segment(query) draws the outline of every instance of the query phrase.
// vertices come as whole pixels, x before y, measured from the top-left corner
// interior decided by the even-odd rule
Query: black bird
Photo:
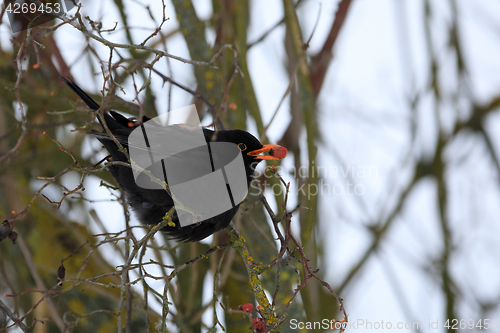
[[[171,209],[174,204],[173,200],[165,190],[159,189],[147,189],[137,186],[133,173],[132,168],[120,165],[110,165],[108,169],[124,193],[128,203],[132,207],[140,223],[156,225],[161,222],[167,212]],[[244,130],[228,130],[216,132],[214,141],[214,131],[204,128],[203,131],[206,142],[227,142],[236,144],[242,153],[248,187],[253,178],[254,171],[257,164],[264,159],[269,160],[278,160],[286,156],[286,148],[276,145],[262,145],[257,138]],[[167,226],[163,229],[171,238],[181,241],[199,241],[228,226],[239,208],[239,204],[223,213],[195,224],[182,227],[176,213],[172,219],[176,226]],[[128,138],[131,132],[142,123],[151,119],[145,116],[141,122],[133,118],[129,119],[114,111],[104,112],[104,119],[97,118],[102,126],[104,121],[115,138],[128,150]],[[115,142],[104,132],[93,130],[88,135],[96,137],[108,151],[112,161],[129,162],[125,154],[121,152]],[[99,106],[96,102],[71,80],[63,78],[61,79],[81,98],[90,109],[98,110]],[[268,150],[270,155],[259,155]]]

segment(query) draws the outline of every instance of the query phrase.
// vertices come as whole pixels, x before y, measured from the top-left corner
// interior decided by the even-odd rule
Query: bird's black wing
[[[157,225],[175,203],[165,190],[144,189],[137,185],[131,168],[121,165],[110,165],[108,169],[126,196],[127,201],[137,215],[138,220],[145,224]],[[176,214],[172,220],[176,226],[167,226],[161,230],[165,232],[171,237],[181,241],[199,241],[228,226],[239,207],[238,205],[233,208],[219,215],[196,224],[181,227]],[[115,138],[128,150],[129,144],[135,147],[136,143],[128,141],[129,134],[137,127],[137,122],[113,111],[103,112],[104,121]],[[113,161],[119,161],[128,163],[126,156],[121,152],[116,144],[106,132],[93,130],[87,135],[95,137],[101,142],[111,155]],[[100,106],[76,84],[69,79],[63,77],[62,79],[85,103],[91,110],[98,110]],[[214,131],[207,129],[202,129],[206,142],[212,142]],[[99,121],[104,129],[103,120],[97,115]],[[143,123],[150,118],[144,117]],[[191,163],[197,163],[194,159]]]

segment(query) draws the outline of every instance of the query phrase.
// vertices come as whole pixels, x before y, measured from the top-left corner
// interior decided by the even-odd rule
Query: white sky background
[[[341,282],[372,241],[364,226],[372,225],[392,208],[399,193],[413,176],[406,158],[432,155],[437,137],[432,98],[428,88],[430,62],[423,27],[423,0],[358,0],[353,2],[334,49],[334,56],[318,101],[317,116],[321,131],[317,163],[338,175],[325,177],[325,183],[342,185],[340,194],[324,193],[321,197],[321,215],[318,236],[325,244],[328,261],[325,269],[327,282],[334,286]],[[359,278],[342,293],[351,322],[361,319],[373,322],[396,322],[419,321],[424,324],[423,332],[442,332],[445,300],[440,287],[440,278],[424,272],[433,260],[438,260],[443,246],[438,217],[435,180],[428,178],[414,188],[377,254],[371,258]],[[458,313],[462,319],[480,319],[475,297],[482,301],[495,301],[500,297],[499,238],[500,195],[496,173],[483,141],[477,134],[461,134],[445,151],[446,160],[451,161],[445,175],[449,189],[449,217],[456,249],[451,260],[451,272],[462,294]],[[500,41],[500,2],[492,0],[457,2],[460,21],[460,35],[474,101],[485,103],[500,92]],[[265,124],[269,121],[288,85],[283,44],[285,26],[281,26],[248,52],[248,64]],[[447,49],[446,38],[451,16],[448,0],[432,0],[432,31],[435,54],[441,65],[440,83],[445,99],[456,92],[455,56]],[[69,64],[75,63],[71,72],[83,90],[95,91],[102,86],[101,75],[92,76],[87,59],[78,59],[86,43],[81,33],[68,25],[57,30],[55,38]],[[309,37],[317,17],[320,2],[322,7],[317,29],[311,43],[310,54],[316,53],[322,45],[330,27],[338,1],[305,0],[298,11],[305,38]],[[250,42],[256,39],[283,17],[282,1],[251,0],[251,22],[248,33]],[[156,27],[142,7],[131,1],[125,1],[131,26],[149,28],[132,30],[135,43],[140,43]],[[104,22],[105,28],[120,20],[114,5],[108,1],[83,0],[83,14]],[[91,204],[110,231],[123,229],[123,218],[117,212],[122,207],[105,202]],[[410,147],[411,112],[408,100],[416,90],[424,96],[417,110],[418,131],[415,148]],[[195,89],[192,66],[171,59],[174,80]],[[288,103],[284,103],[268,133],[272,144],[280,138],[289,121]],[[365,190],[361,196],[347,194],[346,178],[341,175],[341,167],[356,171],[353,180]],[[178,34],[168,41],[168,52],[189,59],[185,40]],[[94,179],[87,180],[85,194],[92,199],[107,199],[111,196]],[[167,109],[167,91],[159,78],[153,76],[153,88],[157,93],[159,110]],[[188,105],[192,100],[189,94],[174,88],[171,101],[172,109]],[[454,106],[444,103],[440,118],[446,128],[451,128],[456,120]],[[200,19],[210,18],[212,12],[208,0],[193,1]],[[162,28],[165,33],[178,28],[172,5],[166,0],[168,20]],[[491,135],[499,131],[500,115],[490,114],[486,127]],[[155,18],[161,21],[161,2],[150,0]],[[130,81],[123,85],[128,94],[120,96],[131,101],[134,95]],[[465,120],[471,109],[465,98],[459,117]],[[108,48],[93,42],[103,60],[108,58]],[[3,24],[0,29],[3,46],[11,35]],[[105,37],[116,42],[126,42],[122,32]],[[356,172],[375,167],[376,173],[360,178]],[[88,153],[101,146],[94,140],[87,140]],[[439,320],[440,330],[428,330],[428,322]],[[155,67],[163,73],[168,73],[163,59]],[[495,308],[488,318],[500,319],[500,308]],[[496,148],[500,151],[500,136],[492,136]],[[215,39],[214,31],[206,31],[210,41]],[[67,182],[76,184],[77,178],[69,176]],[[249,130],[256,134],[255,127],[250,123]],[[95,160],[106,156],[102,152]],[[206,316],[209,325],[212,316]]]

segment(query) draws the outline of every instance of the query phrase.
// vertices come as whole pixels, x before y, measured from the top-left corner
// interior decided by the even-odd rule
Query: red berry
[[[249,303],[244,304],[239,306],[239,310],[244,311],[249,313],[253,311],[253,305]]]
[[[266,331],[266,327],[265,323],[262,318],[258,317],[255,317],[253,320],[253,329],[257,332],[261,333],[265,333]]]
[[[280,147],[274,148],[269,151],[269,155],[273,156],[277,158],[282,159],[286,157],[287,155],[287,149],[284,147]]]

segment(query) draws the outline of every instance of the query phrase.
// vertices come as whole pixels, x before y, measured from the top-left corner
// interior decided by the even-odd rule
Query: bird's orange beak
[[[247,155],[251,156],[257,159],[266,160],[280,160],[287,156],[287,150],[286,148],[279,145],[264,145],[263,148],[252,151],[247,153]],[[269,151],[269,155],[259,155],[262,153],[267,151]]]

